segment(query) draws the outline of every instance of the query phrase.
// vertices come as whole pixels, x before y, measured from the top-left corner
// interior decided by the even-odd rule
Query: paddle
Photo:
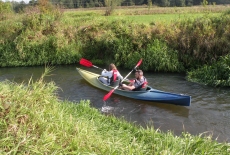
[[[88,60],[83,58],[80,60],[80,64],[85,66],[88,67],[93,67],[103,70],[103,69],[92,64],[93,63]]]
[[[129,74],[120,82],[123,82],[132,72],[133,71],[139,66],[140,66],[141,62],[142,64],[142,59],[140,59],[136,66],[133,68],[131,72],[129,72]],[[115,88],[111,90],[108,94],[105,95],[103,99],[104,101],[108,99],[111,95],[118,87],[117,85]]]

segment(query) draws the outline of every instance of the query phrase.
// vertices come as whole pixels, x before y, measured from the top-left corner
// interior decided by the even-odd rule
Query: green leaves
[[[205,65],[199,68],[188,72],[188,76],[187,77],[189,81],[202,83],[207,85],[214,86],[230,86],[230,56],[229,54],[225,56],[220,58],[220,60],[216,62],[211,65]]]

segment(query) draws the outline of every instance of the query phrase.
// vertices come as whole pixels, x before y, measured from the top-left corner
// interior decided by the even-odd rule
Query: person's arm
[[[112,76],[112,72],[110,71],[103,70],[101,74],[103,76],[111,78]]]
[[[121,72],[118,72],[118,77],[119,75],[120,80],[123,80],[123,76],[119,73]]]
[[[134,86],[134,84],[135,80],[130,80],[130,84],[129,82],[128,86]]]
[[[107,71],[105,68],[101,73],[102,76],[104,76],[104,75]]]

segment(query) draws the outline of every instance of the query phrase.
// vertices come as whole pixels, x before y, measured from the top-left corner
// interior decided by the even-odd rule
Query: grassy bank
[[[52,6],[46,5],[26,8],[24,13],[20,14],[15,14],[9,13],[0,20],[0,67],[17,66],[31,66],[49,64],[75,64],[83,57],[90,60],[96,65],[106,65],[112,62],[119,67],[130,68],[142,57],[144,61],[141,67],[144,71],[165,72],[188,72],[191,76],[187,79],[199,81],[200,76],[194,73],[204,65],[212,66],[229,53],[230,44],[229,43],[230,11],[226,11],[229,6],[219,6],[175,8],[152,8],[146,11],[155,11],[159,14],[149,13],[145,12],[147,8],[131,9],[126,10],[118,9],[110,16],[104,16],[101,10],[67,11],[60,10]],[[229,82],[219,82],[217,86],[229,86]],[[220,72],[216,72],[218,75],[216,80],[221,81],[223,76]],[[212,81],[212,71],[207,69],[206,73]],[[212,84],[216,81],[207,82],[206,80],[206,84]],[[133,11],[137,13],[132,14]]]
[[[81,101],[78,103],[74,103],[58,100],[56,93],[57,88],[54,83],[44,83],[42,78],[36,82],[31,82],[28,84],[18,84],[7,81],[0,83],[0,154],[106,154],[141,154],[145,155],[150,154],[218,154],[228,155],[230,151],[230,145],[227,143],[221,143],[211,140],[211,137],[193,136],[188,133],[183,133],[180,137],[174,136],[171,132],[163,133],[152,128],[145,129],[126,122],[111,116],[102,115],[98,110],[90,107],[89,101]],[[45,74],[49,73],[49,69],[46,69]]]

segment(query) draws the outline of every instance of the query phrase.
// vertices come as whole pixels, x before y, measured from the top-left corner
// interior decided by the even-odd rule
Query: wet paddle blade
[[[103,101],[106,101],[111,95],[114,91],[116,89],[112,89],[109,93],[104,96]]]
[[[90,61],[83,58],[80,60],[80,64],[87,67],[92,67],[93,65],[91,61],[90,63]]]

